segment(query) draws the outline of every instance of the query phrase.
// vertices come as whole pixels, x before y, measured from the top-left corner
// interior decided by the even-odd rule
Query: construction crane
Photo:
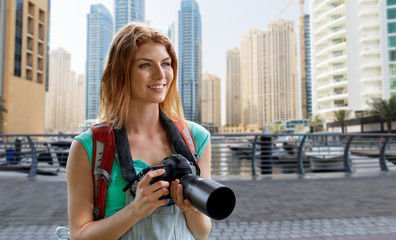
[[[275,16],[274,21],[276,21],[278,17],[282,14],[283,14],[283,13],[294,1],[295,0],[290,0],[284,8],[282,8],[282,10]]]

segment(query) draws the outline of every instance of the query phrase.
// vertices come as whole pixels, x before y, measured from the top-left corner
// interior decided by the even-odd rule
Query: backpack
[[[112,180],[110,176],[116,150],[116,143],[118,139],[116,139],[117,130],[113,129],[112,124],[102,123],[91,126],[93,141],[92,172],[94,187],[94,207],[93,214],[95,220],[102,219],[104,218],[106,197],[107,193],[107,188],[110,184]],[[173,147],[173,151],[184,156],[186,158],[194,165],[197,170],[197,175],[199,175],[199,168],[197,164],[197,154],[195,142],[190,129],[186,127],[179,121],[174,122],[168,118],[165,114],[160,111],[160,119],[165,126],[169,134]],[[119,156],[120,166],[123,178],[129,182],[136,176],[132,161],[129,163],[117,153]]]

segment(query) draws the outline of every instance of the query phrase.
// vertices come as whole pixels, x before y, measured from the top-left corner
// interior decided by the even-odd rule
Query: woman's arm
[[[172,197],[175,202],[181,210],[185,212],[187,226],[196,239],[207,239],[210,233],[211,227],[211,221],[209,217],[195,209],[191,203],[189,199],[184,199],[183,194],[183,188],[179,180],[175,180],[171,186],[171,191]],[[198,163],[200,170],[200,176],[207,179],[211,179],[211,144],[209,140],[204,149],[199,159]]]
[[[140,219],[148,215],[158,207],[165,204],[167,200],[158,200],[161,196],[169,194],[169,183],[164,181],[159,181],[151,185],[149,183],[152,178],[162,175],[165,171],[162,169],[150,172],[139,182],[136,194],[136,198],[128,205],[110,217],[97,221],[93,220],[94,195],[92,174],[90,161],[83,145],[78,141],[74,141],[71,147],[66,169],[68,200],[68,211],[70,232],[70,236],[72,240],[85,239],[118,239]]]

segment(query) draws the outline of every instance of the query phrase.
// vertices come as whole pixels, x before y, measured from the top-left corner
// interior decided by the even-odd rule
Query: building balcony
[[[328,45],[324,47],[316,49],[318,50],[315,56],[321,56],[329,53],[333,51],[341,50],[346,49],[346,42],[343,42],[338,44],[332,45]]]
[[[344,68],[329,70],[330,71],[326,71],[317,75],[316,79],[318,80],[323,79],[329,78],[335,75],[342,75],[347,73],[347,67],[342,67]]]
[[[345,16],[341,16],[343,17],[337,18],[338,19],[328,21],[327,23],[321,26],[315,31],[315,35],[320,35],[322,33],[326,32],[330,32],[332,27],[343,25],[346,21],[346,17]]]
[[[328,90],[338,87],[345,87],[349,84],[348,83],[347,79],[342,79],[341,81],[337,81],[333,80],[328,81],[327,83],[317,84],[316,88],[318,92],[321,91],[326,90],[330,91]]]
[[[325,59],[322,59],[322,61],[316,65],[317,70],[318,69],[327,67],[328,68],[332,64],[336,62],[341,63],[346,63],[347,59],[346,55],[340,55],[342,56],[333,57],[329,57]]]
[[[379,68],[380,70],[381,66],[381,62],[379,61],[371,61],[361,66],[362,71],[363,70],[367,70],[375,68]]]
[[[379,32],[380,25],[380,21],[377,19],[371,19],[368,21],[364,22],[360,24],[360,30],[362,31],[366,31],[370,29],[375,29],[373,28],[377,29],[377,27]]]
[[[323,95],[318,95],[317,100],[318,104],[322,102],[325,102],[337,100],[343,100],[341,99],[347,100],[348,96],[348,93],[346,92],[342,92],[344,93],[330,93]]]
[[[378,75],[375,75],[363,77],[362,82],[367,83],[378,82],[382,82],[382,79],[381,72],[378,72]]]
[[[331,40],[334,39],[338,38],[342,38],[346,36],[346,29],[343,29],[335,32],[331,32],[331,33],[326,35],[317,41],[316,41],[315,45],[318,46],[322,45],[326,43],[331,43]]]

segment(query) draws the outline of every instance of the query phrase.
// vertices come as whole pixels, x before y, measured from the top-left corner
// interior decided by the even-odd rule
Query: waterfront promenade
[[[374,171],[369,173],[348,175],[341,173],[307,175],[303,178],[293,175],[283,175],[253,179],[249,177],[230,177],[224,178],[214,177],[214,180],[221,182],[233,189],[237,197],[236,207],[231,216],[222,221],[214,221],[212,231],[209,239],[272,239],[343,240],[358,240],[378,239],[385,240],[396,239],[396,172],[378,172]],[[64,174],[60,172],[59,176],[43,176],[39,175],[33,180],[29,180],[26,174],[0,171],[0,239],[55,239],[54,233],[57,226],[67,226],[67,209],[66,184]]]

